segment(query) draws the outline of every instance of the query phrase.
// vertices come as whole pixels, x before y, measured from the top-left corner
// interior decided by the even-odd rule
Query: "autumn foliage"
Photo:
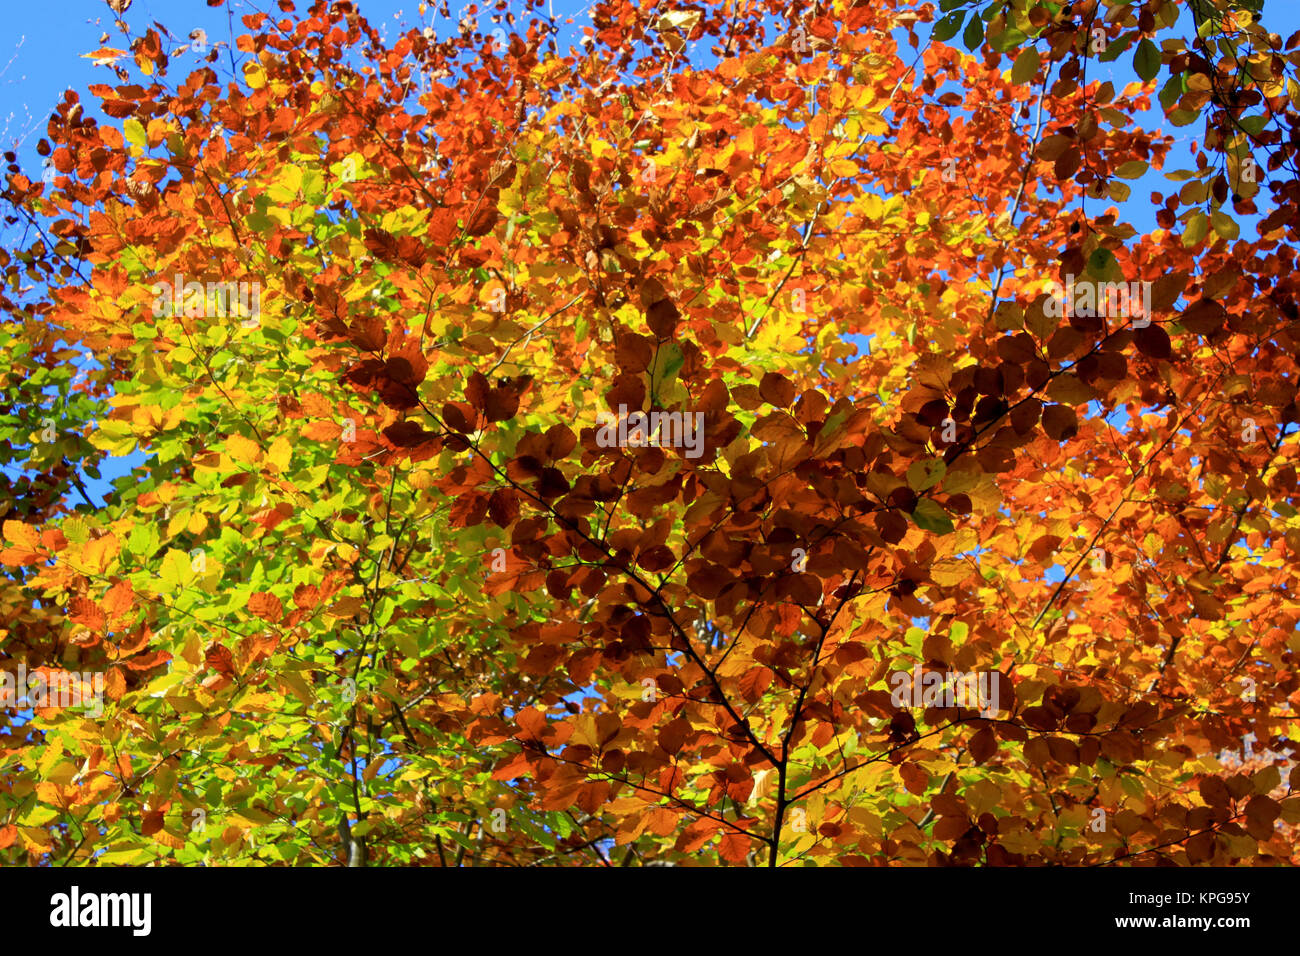
[[[1300,514],[1296,498],[1299,37],[1271,36],[1243,2],[1112,2],[601,2],[571,26],[503,2],[454,27],[382,36],[345,3],[281,1],[198,58],[150,25],[97,52],[109,81],[65,96],[40,145],[54,176],[8,168],[1,369],[5,463],[0,642],[3,671],[103,673],[103,715],[56,707],[0,710],[0,860],[7,864],[766,865],[1280,864],[1296,860]],[[896,678],[909,674],[986,674],[997,694],[992,710],[941,699],[898,703]],[[701,426],[699,452],[601,429],[621,409]],[[1147,289],[1107,309],[1060,307],[1065,284]],[[137,451],[144,462],[98,502],[79,476]],[[1183,132],[1196,140],[1187,169],[1166,164]],[[1148,202],[1125,182],[1162,171]]]

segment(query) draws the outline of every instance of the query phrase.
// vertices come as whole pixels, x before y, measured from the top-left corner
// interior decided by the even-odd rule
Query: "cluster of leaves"
[[[53,493],[10,502],[4,521],[2,663],[106,674],[103,716],[50,707],[0,716],[0,860],[66,863],[377,863],[422,865],[1295,863],[1297,624],[1296,395],[1296,44],[1262,31],[1243,4],[1198,0],[1190,44],[1179,35],[1181,2],[992,4],[865,2],[657,5],[605,0],[567,53],[542,5],[489,11],[506,43],[464,21],[456,36],[413,28],[389,44],[343,0],[244,16],[246,34],[190,71],[158,28],[96,53],[121,82],[94,86],[102,123],[69,92],[40,146],[58,172],[51,184],[12,167],[2,196],[28,238],[4,259],[6,430],[16,461],[54,476]],[[1126,180],[1163,165],[1172,140],[1141,127],[1160,68],[1170,75],[1158,99],[1176,125],[1203,116],[1207,133],[1178,194],[1153,196],[1159,227],[1140,236],[1114,206],[1087,216],[1084,199],[1127,200]],[[993,673],[998,709],[897,705],[890,675],[911,671]],[[1151,283],[1150,314],[1052,314],[1050,289],[1066,281]],[[700,421],[698,448],[609,443],[597,417],[621,407]],[[257,308],[159,307],[159,283],[256,283]],[[56,482],[133,451],[147,458],[98,508]],[[1135,80],[1120,90],[1085,76],[1098,24],[1112,50],[1135,49]],[[1238,232],[1265,187],[1274,205],[1247,241]],[[74,355],[87,355],[75,409],[65,397]],[[976,57],[947,46],[959,20]],[[57,451],[36,432],[54,417]]]

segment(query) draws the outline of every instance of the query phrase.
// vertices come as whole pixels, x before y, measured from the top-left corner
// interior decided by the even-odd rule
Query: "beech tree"
[[[1259,2],[952,0],[599,2],[567,25],[537,1],[438,12],[387,40],[345,0],[279,1],[209,47],[119,14],[119,39],[92,54],[113,79],[64,96],[39,145],[48,177],[6,157],[1,436],[9,469],[0,586],[2,669],[102,694],[102,714],[30,696],[1,711],[0,857],[6,864],[631,865],[1296,864],[1297,601],[1296,126],[1300,37],[1271,34]],[[99,497],[85,484],[109,458],[139,452],[145,462]],[[1143,232],[1129,181],[1161,171]],[[1187,168],[1172,168],[1178,127],[1195,134]]]

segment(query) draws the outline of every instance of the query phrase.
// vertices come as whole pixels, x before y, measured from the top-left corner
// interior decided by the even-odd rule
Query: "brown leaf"
[[[279,598],[268,592],[256,592],[249,597],[248,604],[248,609],[256,616],[272,623],[280,621],[283,616],[283,607]]]
[[[1064,441],[1074,436],[1078,431],[1077,416],[1073,408],[1063,405],[1050,405],[1043,410],[1042,420],[1044,429],[1048,436],[1057,441]]]
[[[997,751],[997,742],[996,737],[991,727],[985,727],[974,735],[970,740],[968,747],[971,758],[977,764],[982,764]]]
[[[467,235],[476,237],[485,235],[493,230],[500,216],[495,204],[484,199],[480,204],[467,225],[466,229]]]
[[[898,767],[907,791],[915,795],[924,794],[928,788],[930,776],[922,767],[915,763],[905,762]]]
[[[665,339],[671,337],[677,326],[681,314],[669,298],[663,298],[652,304],[647,310],[646,316],[648,325],[658,338]]]
[[[1133,334],[1136,346],[1142,353],[1156,359],[1168,359],[1172,353],[1171,343],[1168,335],[1164,329],[1157,325],[1153,324],[1135,330]]]
[[[684,718],[680,717],[667,723],[660,730],[657,737],[658,742],[665,752],[672,754],[678,753],[682,748],[686,739],[692,732],[690,722]]]
[[[1217,302],[1209,299],[1201,299],[1180,315],[1179,321],[1187,330],[1200,335],[1209,335],[1219,330],[1227,320],[1227,313],[1223,306]]]
[[[779,373],[769,372],[762,377],[759,387],[760,396],[768,403],[779,408],[788,408],[793,401],[796,393],[795,386]]]
[[[146,813],[142,819],[141,830],[143,835],[148,836],[161,830],[164,824],[164,813],[160,810],[153,810]]]

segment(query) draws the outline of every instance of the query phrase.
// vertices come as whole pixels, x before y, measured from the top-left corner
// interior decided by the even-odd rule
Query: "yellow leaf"
[[[261,451],[257,443],[239,434],[233,434],[227,437],[226,448],[228,453],[232,459],[239,462],[251,464],[257,461]]]
[[[188,527],[190,516],[188,512],[182,512],[172,516],[167,527],[166,534],[168,538],[173,538],[183,529]]]
[[[191,559],[186,552],[178,549],[169,549],[165,556],[160,569],[160,577],[169,590],[177,590],[190,583],[194,579],[194,574]]]
[[[702,14],[697,10],[674,10],[661,16],[656,26],[659,30],[670,29],[677,29],[685,33],[689,33],[699,21]]]
[[[45,851],[52,843],[51,838],[47,832],[37,827],[22,826],[17,829],[23,838],[26,848],[30,850]]]
[[[14,543],[28,550],[35,551],[40,547],[40,537],[38,531],[32,526],[18,521],[8,520],[3,522],[3,531],[5,539]]]
[[[98,573],[107,569],[111,561],[118,554],[119,544],[117,538],[111,533],[89,541],[83,550],[81,562],[85,572]]]
[[[278,436],[267,452],[267,460],[278,471],[286,471],[289,466],[292,454],[292,446],[284,436]]]
[[[263,88],[266,84],[266,76],[264,71],[260,64],[254,62],[245,66],[244,72],[245,80],[251,88],[255,90]]]
[[[942,587],[952,587],[959,584],[971,575],[973,569],[962,560],[947,560],[934,563],[931,569],[931,576],[935,583]]]
[[[137,442],[129,422],[110,419],[99,422],[89,437],[90,444],[94,447],[119,457],[130,454],[136,447]]]

